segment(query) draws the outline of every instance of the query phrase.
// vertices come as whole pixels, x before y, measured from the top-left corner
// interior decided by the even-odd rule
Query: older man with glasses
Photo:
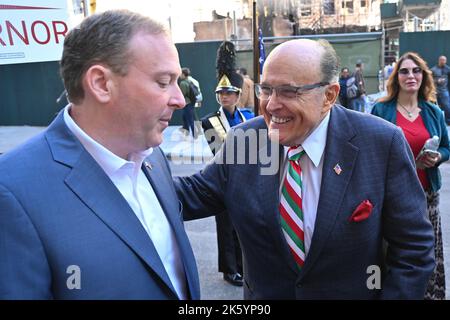
[[[174,180],[177,192],[183,203],[184,219],[202,218],[226,208],[241,242],[244,264],[244,298],[252,299],[422,299],[428,279],[434,267],[433,250],[433,230],[426,216],[426,200],[415,171],[414,160],[404,136],[396,126],[366,114],[349,110],[335,104],[340,88],[338,82],[339,67],[336,52],[328,42],[302,39],[285,42],[274,49],[269,56],[264,67],[261,84],[255,86],[263,115],[231,129],[225,143],[213,162],[198,174]],[[269,166],[268,158],[281,165],[271,172],[265,170]]]

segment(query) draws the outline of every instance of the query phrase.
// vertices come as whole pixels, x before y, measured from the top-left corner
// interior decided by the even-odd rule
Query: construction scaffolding
[[[267,0],[258,1],[259,23],[263,30],[264,35],[271,36],[281,36],[313,34],[347,33],[348,32],[367,32],[379,30],[380,24],[380,0],[283,0],[279,1]],[[289,33],[280,34],[280,30],[286,30],[286,24],[288,27]]]

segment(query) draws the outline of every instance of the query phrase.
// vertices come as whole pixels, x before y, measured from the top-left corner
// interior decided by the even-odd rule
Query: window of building
[[[323,3],[323,11],[325,15],[334,15],[335,13],[335,4],[334,0],[324,0]]]
[[[342,7],[344,14],[353,14],[354,10],[353,5],[353,0],[343,0],[342,3]]]
[[[365,0],[361,0],[360,3],[360,7],[362,8],[366,8],[367,4],[367,1]]]
[[[301,16],[311,16],[312,13],[311,8],[312,5],[311,4],[312,0],[303,0],[300,5],[301,12]]]

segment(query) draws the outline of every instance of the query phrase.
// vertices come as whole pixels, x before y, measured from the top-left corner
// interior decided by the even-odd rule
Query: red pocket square
[[[372,211],[373,207],[372,203],[368,200],[363,200],[365,201],[361,202],[352,214],[349,219],[349,221],[354,222],[360,222],[368,218],[370,215]]]

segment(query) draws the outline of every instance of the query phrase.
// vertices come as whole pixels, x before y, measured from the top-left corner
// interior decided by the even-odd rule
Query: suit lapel
[[[145,261],[173,292],[175,291],[156,250],[151,240],[138,219],[124,198],[103,171],[85,150],[80,158],[79,162],[73,168],[70,174],[67,176],[65,181],[67,185],[102,221],[138,255]]]
[[[321,187],[316,219],[315,226],[310,249],[301,273],[302,278],[312,267],[316,261],[327,240],[334,225],[349,183],[350,181],[359,150],[357,147],[350,143],[350,140],[355,134],[343,110],[334,106],[332,110],[328,130],[326,147],[324,153],[324,158]],[[338,164],[342,171],[338,175],[335,168]]]
[[[346,192],[347,187],[352,175],[353,169],[358,153],[359,149],[349,142],[355,134],[343,110],[333,107],[327,134],[327,143],[324,152],[324,158],[321,187],[314,232],[309,251],[305,264],[300,273],[300,277],[304,277],[313,266],[321,252],[335,223],[341,204]],[[294,272],[298,272],[298,269],[287,244],[280,223],[280,215],[278,207],[280,199],[279,197],[280,179],[279,175],[282,170],[284,155],[284,150],[281,145],[279,150],[280,162],[280,167],[279,174],[273,175],[261,176],[261,181],[260,185],[262,189],[267,190],[267,193],[258,193],[260,196],[260,203],[267,204],[266,215],[267,225],[276,244],[289,266]],[[338,175],[334,168],[338,163],[342,171]],[[267,145],[261,148],[261,152],[266,152],[270,145],[270,140]]]
[[[174,289],[156,250],[151,240],[138,219],[126,201],[106,174],[64,124],[62,111],[49,128],[46,137],[53,156],[54,160],[72,168],[70,172],[65,179],[65,183],[93,213],[135,252],[139,257],[145,261],[159,278],[175,293]]]
[[[198,278],[196,266],[192,266],[188,261],[195,261],[194,255],[191,248],[189,240],[185,231],[183,225],[180,207],[180,203],[173,188],[170,184],[172,180],[164,175],[164,170],[162,166],[162,161],[158,161],[154,159],[155,153],[160,151],[156,148],[153,153],[148,159],[152,169],[150,169],[144,165],[143,169],[150,183],[171,226],[174,233],[182,260],[189,288],[189,291],[191,295],[199,291],[198,282],[196,279]],[[169,196],[173,193],[173,197]]]

